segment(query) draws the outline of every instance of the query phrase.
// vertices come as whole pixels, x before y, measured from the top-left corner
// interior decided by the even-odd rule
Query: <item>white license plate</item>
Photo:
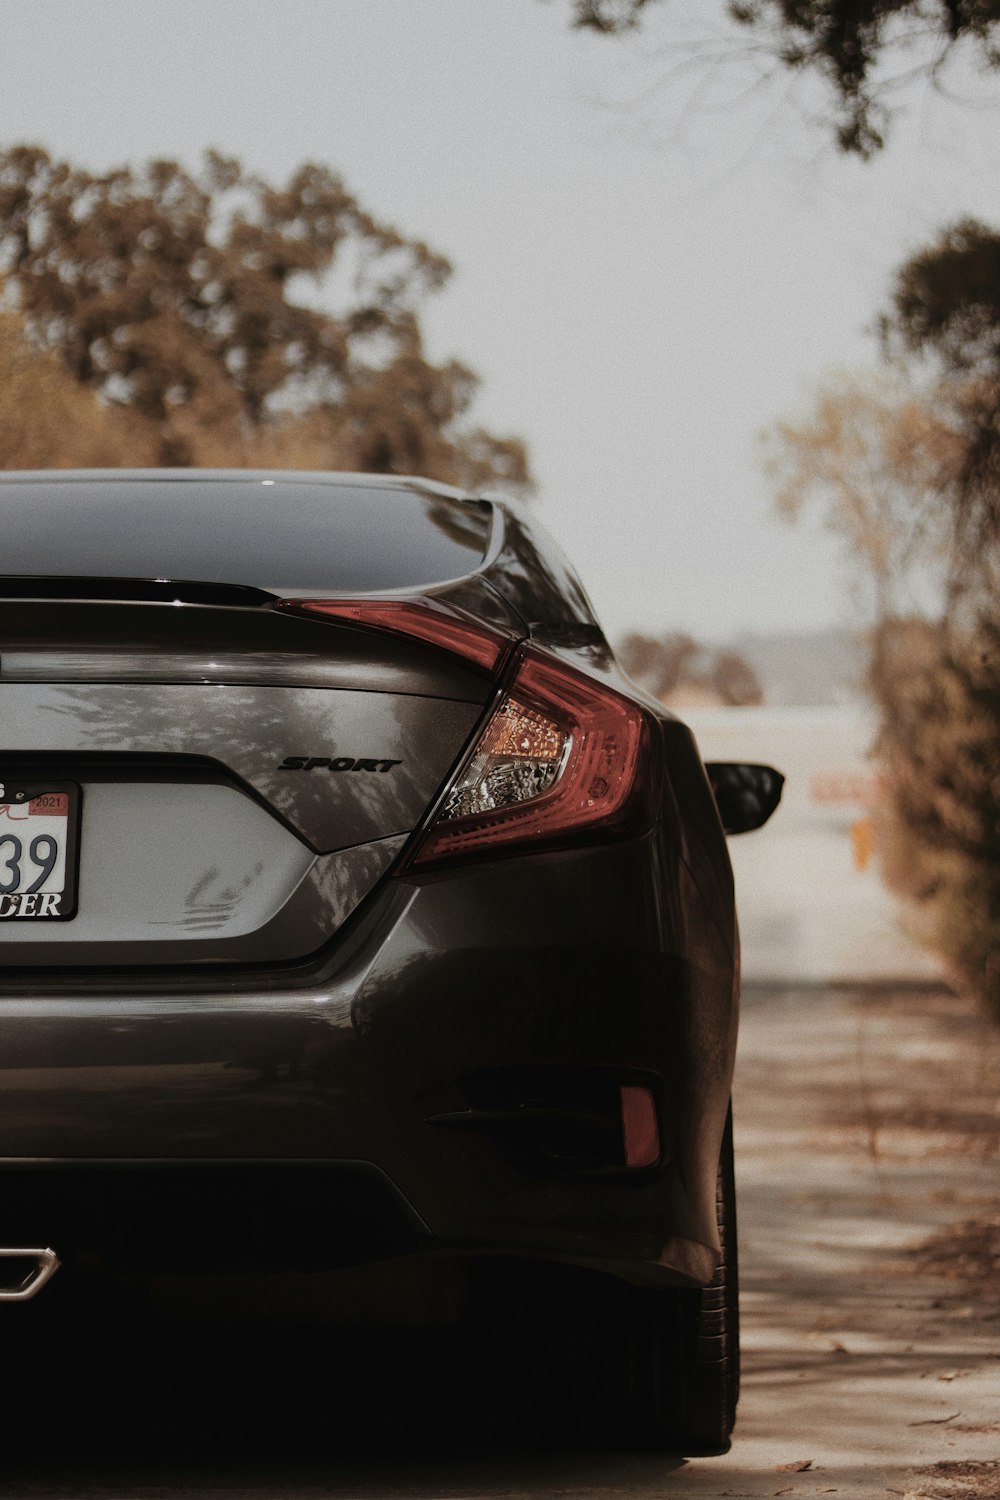
[[[79,789],[75,784],[19,780],[0,781],[0,920],[65,920],[75,914],[77,891],[77,835],[79,819]]]

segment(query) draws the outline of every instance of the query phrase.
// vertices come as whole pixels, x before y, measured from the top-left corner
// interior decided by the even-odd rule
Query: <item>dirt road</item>
[[[1000,1496],[1000,1328],[1000,1220],[998,1212],[998,1048],[995,1033],[950,995],[910,993],[851,995],[789,991],[748,995],[738,1087],[745,1288],[746,1397],[733,1450],[716,1468],[693,1464],[676,1494],[744,1496],[828,1493],[871,1500],[884,1495]],[[978,1474],[945,1468],[918,1479],[911,1471],[936,1465],[980,1465]],[[809,1459],[810,1469],[795,1473],[779,1466]]]
[[[335,1346],[314,1340],[293,1359],[284,1345],[262,1343],[252,1359],[209,1343],[191,1348],[189,1361],[163,1368],[139,1335],[122,1355],[89,1347],[41,1351],[49,1377],[34,1416],[4,1433],[2,1495],[143,1500],[179,1496],[234,1500],[310,1497],[648,1497],[838,1496],[838,1500],[995,1500],[1000,1494],[1000,1218],[997,1211],[997,1110],[1000,1046],[995,1032],[951,996],[933,993],[847,993],[761,990],[747,995],[735,1106],[741,1203],[745,1377],[737,1436],[727,1457],[694,1461],[518,1447],[514,1436],[486,1442],[454,1429],[434,1394],[434,1367],[409,1351],[391,1364],[374,1360],[345,1373]]]

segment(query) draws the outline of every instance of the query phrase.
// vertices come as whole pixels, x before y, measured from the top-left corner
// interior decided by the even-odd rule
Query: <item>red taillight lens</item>
[[[603,684],[540,652],[525,647],[511,686],[460,769],[434,821],[408,860],[408,865],[425,865],[458,856],[589,835],[636,832],[649,821],[651,766],[649,719],[639,706]]]
[[[400,600],[283,599],[274,606],[279,610],[337,620],[425,641],[490,671],[497,671],[515,640],[499,629],[486,625],[457,609],[430,599]]]

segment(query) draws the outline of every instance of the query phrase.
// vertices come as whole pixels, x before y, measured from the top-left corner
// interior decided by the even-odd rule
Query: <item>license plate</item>
[[[65,920],[75,915],[77,898],[77,857],[80,793],[76,784],[24,780],[0,782],[0,920]]]

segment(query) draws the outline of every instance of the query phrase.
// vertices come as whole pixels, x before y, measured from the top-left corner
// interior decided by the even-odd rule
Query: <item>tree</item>
[[[18,146],[0,154],[0,274],[5,278],[7,306],[17,309],[33,347],[56,355],[71,376],[110,407],[126,408],[157,434],[157,462],[184,465],[209,452],[257,455],[275,439],[284,450],[300,441],[309,452],[387,472],[419,470],[444,479],[469,474],[524,490],[531,480],[523,445],[464,426],[478,381],[458,362],[435,367],[423,353],[418,314],[424,299],[444,285],[451,270],[445,258],[371,216],[329,168],[307,162],[277,187],[246,171],[240,163],[209,151],[198,174],[164,159],[97,175],[52,158],[40,147]],[[310,284],[322,295],[322,303],[305,297]]]
[[[811,509],[844,542],[864,617],[873,625],[907,611],[905,592],[917,569],[923,569],[926,583],[942,573],[948,517],[941,497],[962,458],[962,441],[948,410],[912,382],[883,375],[865,378],[841,376],[829,380],[820,390],[811,413],[801,420],[778,422],[763,439],[764,459],[780,516],[792,522]]]
[[[763,690],[758,676],[752,665],[739,653],[727,650],[720,650],[715,653],[708,676],[709,683],[721,703],[726,706],[759,706],[763,701]]]
[[[981,561],[993,554],[1000,537],[1000,232],[968,218],[943,230],[934,242],[912,256],[896,274],[890,307],[880,322],[885,352],[903,368],[917,360],[927,364],[937,378],[937,399],[962,441],[947,483],[940,489],[952,515],[953,571],[957,582],[963,575],[978,573]]]
[[[955,512],[950,498],[965,460],[965,438],[947,381],[920,389],[889,375],[828,384],[808,419],[778,425],[768,438],[769,462],[780,511],[792,520],[811,507],[842,537],[869,601],[867,612],[872,623],[869,686],[881,720],[876,748],[886,795],[879,811],[881,863],[889,885],[915,904],[917,933],[1000,1014],[1000,783],[996,773],[1000,728],[1000,614],[986,561],[966,578],[960,595],[953,588]],[[914,614],[909,588],[916,568],[938,583],[933,606]]]
[[[997,774],[997,747],[1000,742],[1000,617],[995,611],[970,625],[915,619],[889,620],[879,628],[870,681],[882,718],[878,749],[889,794],[881,814],[881,858],[888,884],[915,904],[917,935],[944,958],[952,975],[979,995],[1000,1019],[1000,778]]]
[[[619,645],[618,654],[625,671],[654,696],[667,703],[678,700],[692,691],[705,695],[721,704],[731,706],[760,704],[764,699],[761,684],[752,666],[739,654],[730,650],[705,648],[684,632],[674,632],[658,638],[634,631],[625,637]]]
[[[72,378],[54,354],[31,348],[20,321],[14,313],[0,314],[0,469],[83,467],[140,466],[154,462],[155,436],[129,413],[110,409]]]
[[[1000,68],[1000,0],[726,0],[719,7],[737,32],[745,33],[749,50],[760,52],[789,72],[817,74],[834,98],[834,129],[840,149],[868,159],[883,147],[890,118],[889,97],[902,78],[917,71],[937,83],[960,47],[971,53],[982,71]],[[572,0],[573,23],[603,35],[618,36],[640,26],[657,0]]]
[[[620,644],[618,652],[624,671],[654,696],[663,699],[673,692],[688,675],[700,648],[693,638],[682,632],[673,632],[661,638],[651,637],[640,632],[633,632],[626,636]]]

